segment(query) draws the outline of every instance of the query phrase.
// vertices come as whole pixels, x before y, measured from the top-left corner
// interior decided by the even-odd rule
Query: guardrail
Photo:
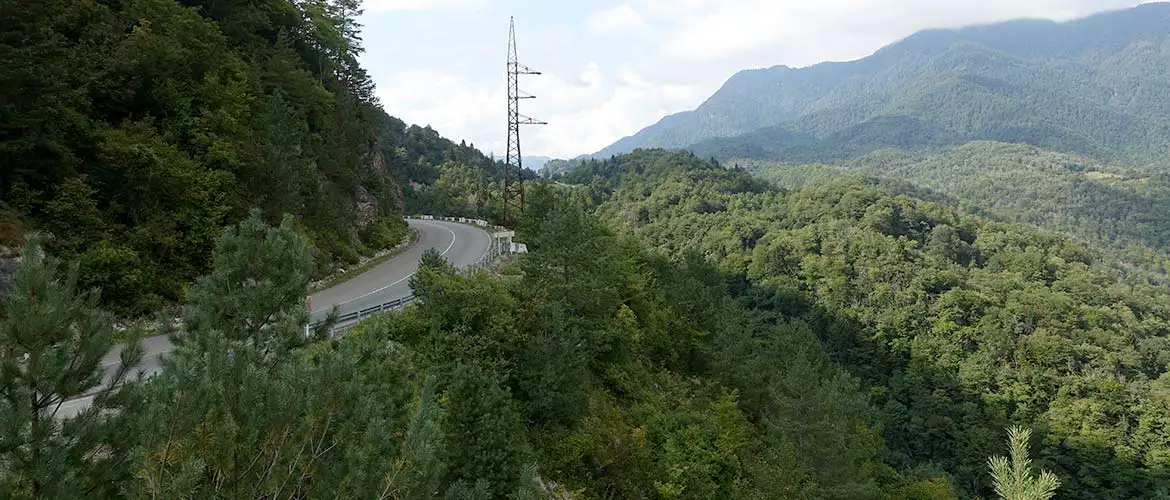
[[[404,218],[408,219],[427,220],[438,220],[450,222],[456,222],[476,225],[482,227],[488,227],[500,231],[507,231],[507,229],[502,226],[494,225],[483,219],[476,219],[461,217],[451,217],[427,215],[404,215]]]
[[[386,311],[401,310],[414,301],[416,297],[413,294],[408,296],[366,308],[339,316],[330,333],[331,337],[336,338],[349,329],[355,326],[363,320],[375,314]],[[315,328],[323,322],[310,323],[307,328]]]
[[[414,294],[409,296],[364,309],[344,315],[339,316],[338,323],[357,322],[373,314],[385,311],[401,309],[415,300]]]
[[[511,242],[514,233],[503,227],[491,224],[485,220],[460,217],[448,217],[425,215],[409,215],[404,217],[408,219],[427,220],[436,220],[474,225],[495,230],[492,243],[476,262],[470,264],[468,268],[479,269],[485,269],[497,258],[501,255],[509,253],[527,253],[527,245]],[[401,310],[411,303],[417,298],[413,294],[408,296],[339,316],[330,336],[336,337],[372,315],[386,311]],[[309,324],[310,328],[318,326],[321,322]]]

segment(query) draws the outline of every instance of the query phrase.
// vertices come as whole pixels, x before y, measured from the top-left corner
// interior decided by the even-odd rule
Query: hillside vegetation
[[[410,126],[382,111],[360,66],[356,0],[131,0],[115,1],[0,2],[0,247],[27,244],[0,308],[0,499],[255,499],[737,499],[942,500],[1002,497],[1013,477],[1034,477],[1035,488],[1071,499],[1170,498],[1170,298],[1166,265],[1168,180],[1159,163],[1165,136],[1161,67],[1169,6],[1154,5],[1069,23],[1026,22],[919,34],[858,62],[742,73],[702,108],[710,122],[677,115],[632,140],[721,148],[718,156],[834,161],[835,165],[752,163],[753,172],[683,152],[644,148],[608,159],[549,163],[557,181],[527,183],[526,212],[512,215],[517,237],[531,249],[484,270],[459,271],[431,249],[408,282],[417,300],[401,311],[381,313],[334,337],[330,320],[311,326],[304,302],[312,279],[402,238],[402,211],[498,218],[501,165],[427,127]],[[175,346],[153,378],[135,377],[144,331],[120,328],[115,315],[144,315],[169,302],[182,306],[181,323],[163,315],[151,335],[172,334]],[[67,419],[63,408],[81,397],[91,406]],[[121,356],[112,380],[103,380],[114,348]]]
[[[1163,173],[1149,173],[1137,169],[1105,165],[1080,156],[1047,151],[1024,145],[987,142],[975,142],[934,154],[885,149],[834,165],[780,164],[740,162],[753,172],[791,188],[837,182],[841,177],[858,176],[875,179],[876,183],[922,195],[921,190],[903,187],[909,184],[945,195],[948,202],[965,211],[1018,222],[1064,234],[1110,253],[1115,260],[1142,267],[1143,271],[1131,274],[1137,279],[1156,277],[1163,283],[1168,272],[1166,252],[1170,249],[1170,177]]]
[[[239,220],[252,208],[259,208],[267,221],[278,222],[283,213],[295,215],[297,228],[313,245],[320,275],[403,239],[403,207],[416,208],[416,187],[436,181],[440,163],[455,163],[493,174],[497,167],[472,146],[452,143],[428,127],[409,126],[383,112],[373,96],[373,84],[356,60],[362,49],[355,19],[360,2],[349,0],[264,0],[252,2],[145,0],[110,2],[52,0],[0,3],[4,27],[0,35],[0,195],[1,246],[18,247],[26,231],[48,234],[47,248],[80,266],[80,285],[101,288],[102,302],[122,314],[138,315],[179,300],[187,283],[207,271],[213,243],[223,226]]]
[[[1170,82],[1162,70],[1170,60],[1170,4],[1155,3],[1069,22],[1017,21],[962,29],[922,31],[857,61],[824,63],[797,69],[783,66],[739,72],[696,110],[673,115],[593,155],[598,159],[644,147],[688,148],[701,157],[746,158],[794,161],[836,161],[885,147],[928,149],[980,140],[1022,143],[1103,160],[1164,169],[1170,133]]]
[[[1163,286],[1122,284],[1110,262],[1061,237],[965,214],[949,207],[847,179],[787,193],[738,170],[728,170],[684,153],[645,150],[604,162],[589,162],[564,177],[585,184],[604,218],[665,255],[699,254],[722,270],[731,295],[744,307],[806,322],[836,363],[861,382],[861,393],[880,424],[885,463],[899,471],[942,472],[961,495],[988,495],[984,458],[999,449],[1001,430],[1012,422],[1036,427],[1039,463],[1059,474],[1062,498],[1145,498],[1167,487],[1165,399],[1170,328],[1170,292]]]
[[[313,264],[309,246],[295,232],[292,217],[272,228],[256,212],[219,238],[211,269],[187,293],[177,350],[165,359],[163,372],[145,381],[120,371],[117,390],[98,390],[101,356],[113,346],[112,321],[65,278],[57,261],[32,247],[0,318],[0,362],[11,376],[1,377],[0,492],[5,498],[274,498],[535,499],[554,492],[562,498],[891,498],[954,498],[946,478],[936,473],[900,473],[884,463],[877,418],[855,378],[831,361],[808,322],[773,311],[748,308],[729,297],[725,278],[697,254],[669,258],[609,229],[582,204],[537,187],[520,227],[532,250],[500,274],[458,272],[432,250],[411,282],[417,305],[367,321],[340,339],[327,340],[328,325],[306,330],[308,314],[302,306]],[[62,400],[97,390],[93,409],[61,423],[54,417]],[[131,365],[140,353],[131,347],[121,358]],[[54,361],[69,357],[78,360],[65,366]]]

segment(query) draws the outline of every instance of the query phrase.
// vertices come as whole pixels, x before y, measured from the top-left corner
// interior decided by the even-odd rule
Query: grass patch
[[[309,290],[311,294],[327,289],[356,277],[385,262],[388,260],[397,256],[414,245],[418,240],[418,232],[414,229],[409,227],[406,237],[406,241],[398,245],[386,253],[377,256],[357,266],[343,271],[339,273],[314,283]]]

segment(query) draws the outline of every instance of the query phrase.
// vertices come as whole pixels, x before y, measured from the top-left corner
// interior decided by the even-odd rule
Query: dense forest
[[[1170,492],[1164,456],[1170,448],[1165,429],[1170,294],[1164,286],[1128,284],[1092,250],[1053,235],[966,214],[941,204],[894,193],[878,185],[845,179],[791,192],[776,188],[739,169],[726,169],[688,154],[644,150],[603,162],[591,162],[565,176],[564,181],[584,183],[604,219],[664,255],[699,255],[716,266],[741,307],[804,323],[825,348],[825,355],[860,383],[857,395],[869,410],[882,438],[884,463],[898,471],[939,472],[963,495],[987,494],[983,458],[998,450],[1001,429],[1012,422],[1035,427],[1038,462],[1057,473],[1063,483],[1060,498],[1135,498]]]
[[[5,26],[0,43],[0,159],[0,198],[27,227],[53,236],[45,244],[54,252],[81,265],[80,283],[86,287],[101,286],[104,302],[124,313],[142,313],[179,298],[186,283],[207,270],[211,249],[223,224],[238,220],[255,206],[271,221],[293,213],[303,233],[315,243],[323,267],[401,238],[401,193],[375,152],[379,116],[369,78],[355,60],[362,49],[354,22],[358,1],[238,2],[151,0],[104,2],[55,0],[40,2],[5,2],[0,7]]]
[[[295,215],[297,231],[312,242],[319,276],[400,241],[407,230],[400,216],[404,208],[430,208],[417,193],[440,177],[440,164],[455,163],[497,179],[499,167],[472,146],[450,142],[428,127],[409,126],[382,111],[373,94],[373,84],[355,59],[363,49],[355,20],[360,2],[353,0],[266,0],[250,2],[139,0],[116,2],[52,0],[0,2],[0,148],[0,246],[18,249],[24,233],[35,231],[49,236],[44,243],[51,252],[80,265],[80,286],[101,288],[102,303],[123,315],[141,315],[181,299],[186,285],[209,269],[211,250],[221,228],[258,207],[267,221],[277,223],[283,214]]]
[[[409,282],[417,301],[402,311],[379,314],[335,338],[330,321],[311,326],[304,304],[312,280],[403,239],[402,211],[500,218],[501,166],[471,145],[450,141],[430,127],[410,126],[381,110],[358,57],[357,0],[82,0],[0,1],[0,259],[22,244],[22,261],[0,303],[0,499],[179,498],[577,499],[894,499],[1017,498],[1009,490],[1027,487],[1040,499],[1170,498],[1170,298],[1166,266],[1168,179],[1151,165],[1126,169],[1087,158],[1148,158],[1166,145],[1137,133],[1103,154],[1097,147],[1121,134],[1112,124],[1083,137],[1070,115],[1090,126],[1125,122],[1158,132],[1157,110],[1142,105],[1162,88],[1126,72],[1163,56],[1151,43],[1165,20],[1141,9],[1067,24],[1033,23],[919,35],[874,55],[916,67],[963,65],[973,71],[913,85],[886,104],[928,120],[871,115],[858,126],[830,109],[801,119],[808,129],[752,128],[809,162],[830,153],[838,165],[751,164],[751,171],[684,152],[642,149],[606,160],[552,162],[545,171],[556,180],[528,182],[526,211],[512,222],[531,252],[507,258],[489,270],[459,271],[431,250]],[[1097,108],[1020,108],[1056,76],[1095,89],[1143,89],[1120,116]],[[149,380],[134,374],[143,336],[171,334],[176,347]],[[1037,143],[1082,155],[993,142],[966,143],[959,131],[1024,141],[1038,130],[1053,132]],[[921,136],[936,111],[953,119],[972,101],[983,108],[961,127]],[[146,316],[169,304],[181,307],[180,321],[162,312],[149,331],[123,326],[125,316]],[[92,397],[92,406],[67,419],[61,406],[78,397]],[[106,381],[102,362],[115,348],[123,368]],[[1064,60],[1032,71],[1012,58]],[[733,145],[772,155],[774,146],[745,140]],[[1021,87],[1005,85],[1018,71],[1037,77]],[[1116,70],[1077,80],[1089,65]],[[857,148],[826,147],[828,134]],[[975,79],[1008,68],[1003,80]],[[803,93],[838,92],[807,84]]]
[[[942,499],[992,496],[1004,478],[993,474],[987,458],[1005,454],[1005,429],[1015,424],[1012,456],[1032,454],[1049,487],[1059,483],[1059,498],[1133,498],[1170,494],[1167,377],[1170,292],[1164,287],[1125,284],[1091,252],[1060,237],[961,213],[949,207],[849,181],[789,192],[736,169],[659,149],[586,164],[562,184],[532,184],[518,230],[532,251],[493,271],[460,272],[430,252],[411,281],[418,305],[368,320],[340,339],[327,339],[328,324],[305,333],[303,301],[314,266],[311,248],[291,216],[270,227],[259,209],[219,237],[210,270],[186,292],[179,345],[160,375],[99,392],[91,409],[62,424],[52,416],[62,400],[94,389],[102,356],[115,342],[112,321],[51,254],[30,250],[0,319],[5,401],[0,417],[0,493],[11,498],[317,498],[801,498]],[[132,347],[121,355],[130,364],[138,354]],[[991,461],[1008,475],[1010,463]]]
[[[407,126],[396,118],[388,117],[384,122],[380,143],[383,147],[383,153],[388,159],[394,179],[402,186],[405,212],[413,214],[435,214],[474,217],[498,221],[503,219],[502,186],[504,174],[504,164],[487,157],[472,144],[454,143],[429,127]],[[536,173],[526,169],[522,174],[525,180],[536,179]]]
[[[671,116],[592,155],[598,159],[646,147],[686,148],[702,157],[745,158],[799,162],[838,161],[885,147],[928,149],[983,140],[1029,144],[1051,150],[1081,154],[1098,160],[1164,168],[1170,151],[1169,88],[1163,70],[1170,58],[1166,49],[1170,30],[1170,3],[1152,3],[1062,23],[1038,20],[1022,20],[950,30],[924,30],[856,61],[823,63],[803,68],[782,66],[738,72],[697,109]]]
[[[309,246],[290,217],[271,228],[257,211],[219,237],[210,272],[190,288],[184,301],[183,333],[160,375],[145,381],[120,372],[118,389],[98,391],[93,407],[63,424],[53,417],[63,400],[93,390],[102,355],[115,343],[111,318],[94,307],[96,297],[76,288],[73,273],[32,244],[0,319],[5,404],[0,406],[0,494],[7,498],[514,498],[801,498],[954,499],[952,480],[939,467],[902,468],[888,458],[878,416],[858,378],[847,373],[818,339],[816,323],[778,309],[750,306],[731,297],[728,277],[695,251],[669,257],[606,227],[583,197],[535,185],[520,228],[533,250],[498,273],[459,273],[435,253],[427,254],[411,283],[419,305],[365,322],[341,339],[326,339],[327,324],[305,336],[303,300],[314,265]],[[986,492],[991,479],[979,456],[976,488]],[[1002,454],[1002,434],[988,438],[987,451]],[[131,347],[121,357],[130,366],[140,353]]]
[[[988,142],[975,142],[937,153],[924,153],[893,149],[885,149],[833,165],[783,164],[738,161],[732,162],[787,188],[799,188],[837,182],[843,177],[854,177],[922,197],[930,196],[923,188],[933,191],[939,202],[952,204],[963,211],[1026,224],[1067,235],[1107,253],[1123,272],[1127,266],[1138,266],[1140,270],[1126,274],[1137,281],[1153,279],[1164,283],[1170,271],[1170,261],[1166,253],[1170,246],[1170,178],[1164,173],[1150,173],[1134,168],[1105,165],[1080,156],[1048,151],[1025,145]]]

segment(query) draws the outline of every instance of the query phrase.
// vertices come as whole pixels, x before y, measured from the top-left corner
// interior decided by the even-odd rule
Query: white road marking
[[[339,307],[344,305],[384,291],[412,277],[417,272],[413,272],[400,279],[382,287],[371,291],[367,293],[330,306],[326,309],[312,311],[311,315],[333,309],[333,307]],[[439,256],[444,256],[448,253],[455,243],[457,238],[455,233],[447,227],[423,223],[433,227],[439,227],[448,231],[452,236],[452,241],[443,252]]]
[[[91,394],[86,395],[64,401],[58,411],[58,418],[74,416],[88,406],[95,396]],[[369,296],[385,290],[407,280],[418,272],[413,272],[394,282],[363,295],[337,304],[337,307]],[[439,255],[444,257],[453,247],[457,240],[457,236],[455,232],[444,226],[419,221],[423,224],[432,227],[440,227],[451,233],[452,239],[448,246]],[[175,345],[168,345],[155,352],[144,352],[143,359],[156,358],[169,353],[175,349]],[[119,360],[104,362],[99,365],[104,369],[121,364]],[[488,238],[491,238],[489,233]]]

